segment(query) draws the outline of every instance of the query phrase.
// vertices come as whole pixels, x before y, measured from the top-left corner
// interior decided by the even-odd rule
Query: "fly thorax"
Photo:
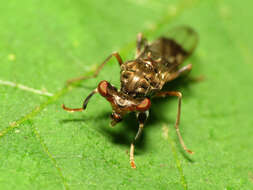
[[[145,96],[149,94],[153,89],[155,89],[159,88],[160,84],[159,77],[160,79],[159,74],[154,67],[154,63],[151,61],[136,60],[134,61],[130,61],[123,64],[122,63],[121,70],[121,91],[129,95],[134,96]]]

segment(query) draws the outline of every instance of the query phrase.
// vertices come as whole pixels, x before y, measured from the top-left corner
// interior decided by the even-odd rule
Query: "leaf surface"
[[[251,136],[253,129],[252,107],[253,57],[251,53],[253,49],[253,39],[251,35],[253,31],[251,1],[247,1],[247,4],[233,0],[199,1],[195,0],[173,1],[137,0],[111,1],[107,0],[93,1],[71,1],[67,0],[57,1],[26,1],[4,1],[0,9],[0,61],[0,185],[1,189],[153,189],[253,189],[253,142]],[[181,126],[182,135],[188,147],[195,151],[194,155],[186,155],[178,144],[178,140],[173,127],[176,116],[177,100],[172,98],[154,101],[149,118],[142,137],[136,146],[136,171],[130,168],[128,153],[129,146],[137,130],[137,125],[134,116],[130,115],[120,124],[113,128],[109,127],[111,106],[98,95],[92,98],[85,112],[69,114],[61,109],[62,102],[71,107],[80,107],[84,98],[94,89],[101,80],[107,80],[119,87],[119,68],[115,60],[110,61],[96,79],[90,79],[70,87],[65,87],[65,82],[71,78],[92,73],[98,65],[113,51],[119,51],[124,60],[133,59],[135,50],[135,40],[138,32],[143,32],[151,41],[173,27],[188,24],[198,32],[200,39],[195,54],[186,62],[194,64],[190,78],[168,84],[168,88],[180,90],[183,94]],[[51,93],[50,97],[10,84],[19,84],[34,89]],[[190,79],[204,77],[198,82]]]

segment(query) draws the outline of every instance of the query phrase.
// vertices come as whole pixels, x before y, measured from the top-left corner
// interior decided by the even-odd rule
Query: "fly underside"
[[[144,124],[148,117],[149,109],[151,105],[151,99],[159,97],[174,96],[178,98],[178,111],[175,126],[180,143],[185,151],[191,154],[194,153],[186,148],[186,147],[180,133],[179,128],[182,94],[177,91],[162,91],[164,84],[175,79],[181,75],[187,73],[191,70],[192,66],[191,64],[181,67],[184,60],[192,54],[197,44],[198,38],[197,33],[192,28],[186,27],[179,27],[170,31],[169,31],[167,35],[161,37],[149,44],[140,32],[137,37],[137,41],[136,56],[134,60],[124,62],[118,52],[115,52],[108,56],[106,60],[100,65],[92,76],[84,76],[67,81],[70,83],[81,80],[96,77],[104,66],[112,57],[116,58],[120,66],[121,71],[120,76],[121,86],[120,91],[107,81],[101,81],[98,85],[83,102],[83,107],[74,109],[61,106],[67,111],[72,112],[85,110],[89,100],[94,94],[98,93],[111,103],[112,109],[113,110],[111,116],[112,121],[111,124],[114,125],[121,121],[124,115],[130,112],[136,112],[137,119],[139,124],[139,129],[130,147],[130,163],[132,168],[136,168],[134,160],[134,151],[135,143],[143,131]]]

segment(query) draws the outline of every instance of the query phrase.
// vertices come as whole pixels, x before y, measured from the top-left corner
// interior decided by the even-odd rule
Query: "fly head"
[[[106,81],[101,81],[98,86],[98,90],[99,94],[105,98],[110,103],[112,107],[112,111],[111,118],[112,119],[111,124],[112,126],[116,124],[121,121],[122,121],[124,115],[130,112],[143,112],[147,111],[150,107],[151,103],[150,99],[146,98],[134,98],[118,90],[108,82]]]

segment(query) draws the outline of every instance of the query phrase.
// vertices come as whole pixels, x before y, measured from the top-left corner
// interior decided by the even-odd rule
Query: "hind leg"
[[[177,71],[171,74],[167,80],[166,82],[173,80],[177,78],[182,75],[188,74],[191,70],[192,68],[192,64],[189,64],[181,68]]]

